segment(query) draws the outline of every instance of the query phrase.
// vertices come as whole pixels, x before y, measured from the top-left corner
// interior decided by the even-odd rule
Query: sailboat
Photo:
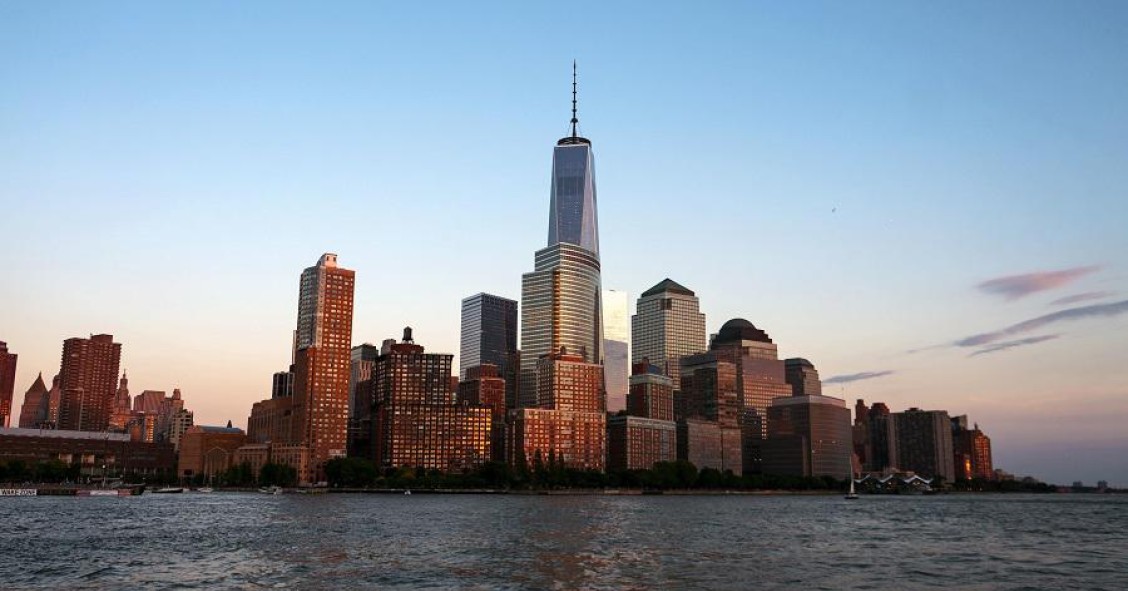
[[[855,490],[855,483],[852,473],[849,477],[849,491],[844,498],[847,500],[855,500],[859,498],[859,497]]]

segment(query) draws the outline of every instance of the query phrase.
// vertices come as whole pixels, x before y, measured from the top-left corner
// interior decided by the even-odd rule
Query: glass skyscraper
[[[517,301],[485,293],[479,293],[462,300],[461,317],[461,337],[459,357],[460,378],[466,379],[468,369],[485,364],[494,364],[505,376],[505,367],[516,351],[517,339]]]
[[[566,348],[568,353],[581,356],[586,363],[602,364],[604,359],[601,286],[594,167],[594,157],[590,140],[578,135],[574,94],[573,99],[572,135],[558,140],[553,156],[550,214],[547,247],[536,252],[534,271],[522,276],[521,368],[519,406],[536,407],[536,368],[540,357]]]

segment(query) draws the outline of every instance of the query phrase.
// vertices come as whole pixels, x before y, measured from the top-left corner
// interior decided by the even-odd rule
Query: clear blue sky
[[[245,422],[251,403],[268,395],[270,374],[287,366],[300,271],[329,250],[358,273],[354,341],[380,342],[410,324],[428,350],[457,353],[459,300],[481,290],[518,299],[520,281],[546,237],[551,146],[568,128],[571,61],[579,61],[581,131],[595,142],[604,286],[637,294],[668,276],[698,291],[712,332],[730,317],[743,316],[771,334],[783,355],[811,358],[825,379],[871,371],[891,375],[825,386],[828,394],[967,414],[995,439],[996,466],[1061,482],[1106,479],[1128,487],[1128,312],[1128,5],[1122,2],[1024,3],[552,3],[399,5],[370,3],[2,3],[0,15],[0,335],[20,357],[16,404],[37,373],[57,373],[62,339],[106,331],[118,337],[134,391],[180,387],[201,423]],[[992,352],[952,344],[1061,310],[1066,313],[986,340],[1009,347]],[[1021,291],[991,291],[984,281],[1027,274],[1001,283]]]

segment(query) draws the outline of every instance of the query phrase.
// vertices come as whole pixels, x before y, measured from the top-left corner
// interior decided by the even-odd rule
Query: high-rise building
[[[369,342],[352,348],[350,369],[349,394],[348,456],[353,457],[365,457],[370,455],[371,445],[372,394],[370,384],[375,363],[380,354],[380,348]]]
[[[324,253],[317,264],[304,270],[301,276],[298,307],[293,394],[293,411],[297,432],[292,444],[306,446],[309,450],[308,474],[299,474],[300,481],[309,482],[321,474],[324,463],[330,459],[345,456],[347,451],[349,412],[349,385],[351,370],[351,348],[355,272],[338,266],[336,253]]]
[[[175,449],[179,451],[180,447],[181,439],[188,429],[194,425],[194,412],[181,408],[173,413],[169,419],[166,440],[173,445]]]
[[[35,381],[25,394],[18,424],[19,428],[41,428],[48,420],[49,392],[46,387],[40,372]]]
[[[490,364],[498,368],[501,376],[505,376],[517,350],[517,313],[518,303],[511,299],[484,293],[479,293],[461,300],[461,333],[459,357],[460,365],[459,377],[464,379],[469,368]],[[516,389],[516,382],[506,385]]]
[[[786,382],[792,389],[792,396],[822,396],[821,382],[817,370],[811,362],[802,358],[791,358],[784,361]]]
[[[700,303],[694,292],[672,280],[667,278],[641,294],[636,304],[636,313],[631,319],[631,333],[632,363],[639,363],[645,358],[658,367],[673,380],[673,388],[680,391],[680,358],[706,351],[705,315],[700,312]]]
[[[294,375],[292,371],[287,370],[273,373],[272,379],[271,398],[289,397],[293,395],[293,383]]]
[[[907,471],[911,471],[926,477],[940,477],[949,482],[953,481],[955,476],[952,438],[951,419],[946,411],[927,411],[916,408],[911,408],[906,411],[892,414],[892,434],[891,465]]]
[[[500,373],[497,367],[491,364],[485,364],[480,366],[467,368],[464,379],[459,382],[458,402],[464,405],[489,407],[491,414],[491,455],[493,461],[505,462],[505,444],[507,411],[506,398],[507,383]]]
[[[762,460],[761,443],[766,438],[768,426],[767,411],[774,398],[793,395],[792,387],[787,383],[784,361],[778,359],[777,347],[765,332],[757,328],[745,319],[737,318],[726,322],[711,340],[710,351],[718,359],[736,364],[737,373],[738,396],[741,404],[741,423],[743,442],[743,467],[745,473],[760,473]]]
[[[537,407],[542,409],[601,413],[605,412],[603,389],[604,385],[603,367],[598,364],[585,362],[582,356],[572,354],[562,347],[559,353],[542,356],[538,363],[537,374]]]
[[[376,361],[371,381],[374,397],[373,422],[374,458],[380,468],[417,467],[452,472],[471,470],[491,459],[491,407],[458,403],[451,394],[451,370],[453,355],[426,353],[423,347],[414,343],[410,328],[405,328],[403,343],[385,342],[381,355]]]
[[[851,475],[851,422],[850,411],[843,400],[819,395],[798,395],[774,398],[767,412],[768,436],[763,445],[763,473],[768,474],[800,476],[828,476],[841,479]]]
[[[133,399],[133,411],[139,413],[144,413],[156,415],[159,411],[167,396],[166,391],[144,390]]]
[[[992,460],[990,438],[982,432],[976,423],[973,428],[968,428],[965,414],[961,416],[952,418],[952,432],[954,455],[954,471],[956,479],[971,479],[975,478],[987,480],[993,479],[995,475]]]
[[[861,470],[869,472],[882,472],[896,467],[893,461],[894,451],[891,413],[887,405],[879,401],[867,408],[863,399],[858,399],[855,406],[853,437],[854,451],[859,460]]]
[[[557,352],[563,347],[590,363],[602,364],[604,360],[602,301],[595,184],[594,157],[590,140],[578,135],[574,79],[573,99],[572,134],[558,141],[553,154],[550,215],[547,247],[536,252],[534,270],[522,276],[521,371],[519,390],[519,405],[527,408],[536,406],[536,370],[541,356]]]
[[[674,462],[677,458],[677,436],[676,423],[671,420],[659,420],[627,415],[618,415],[607,418],[607,439],[608,457],[607,470],[612,471],[651,469],[657,462]]]
[[[630,345],[631,331],[628,295],[625,291],[611,290],[604,290],[602,294],[604,321],[604,364],[605,384],[607,395],[607,412],[614,413],[626,409],[626,396],[629,389],[628,380],[631,372]]]
[[[60,418],[62,403],[62,396],[61,375],[56,374],[53,378],[51,388],[48,392],[48,400],[47,421],[44,425],[45,428],[58,428]]]
[[[627,396],[627,415],[641,417],[665,421],[675,421],[673,384],[672,379],[662,373],[661,369],[644,359],[641,363],[634,364],[632,374],[629,381],[629,392]]]
[[[101,334],[85,339],[78,337],[64,340],[60,371],[61,383],[61,397],[59,415],[59,429],[90,431],[104,431],[108,428],[119,372],[121,344],[113,342],[113,335]]]
[[[7,342],[0,341],[0,427],[9,427],[11,422],[11,416],[15,382],[16,368],[18,358],[17,354],[8,352]]]
[[[715,351],[682,357],[680,372],[682,389],[679,393],[679,436],[686,438],[679,441],[679,459],[689,460],[699,467],[713,467],[723,471],[730,470],[737,475],[744,473],[744,436],[741,428],[744,422],[739,386],[737,364],[720,358]],[[715,427],[708,426],[704,422],[713,423]],[[703,449],[695,449],[699,444]]]

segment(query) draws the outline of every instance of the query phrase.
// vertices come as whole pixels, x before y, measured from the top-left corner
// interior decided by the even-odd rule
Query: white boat
[[[265,494],[278,495],[283,493],[283,489],[278,486],[271,486],[267,487],[259,487],[258,492]]]
[[[847,500],[855,500],[859,498],[859,497],[855,490],[855,482],[852,474],[849,478],[850,485],[848,494],[844,498]]]
[[[180,487],[163,487],[165,488],[160,488],[153,491],[154,493],[167,494],[172,494],[183,493],[184,489]]]
[[[201,487],[196,489],[196,492],[203,493],[211,493],[213,492],[213,488],[209,487]]]
[[[410,490],[405,490],[404,494],[406,495],[410,495],[412,494]]]

